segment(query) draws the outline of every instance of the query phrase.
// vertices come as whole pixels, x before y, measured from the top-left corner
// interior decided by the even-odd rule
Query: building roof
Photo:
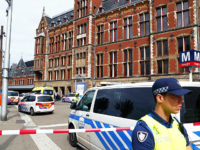
[[[29,60],[31,61],[26,61],[25,63],[27,67],[33,67],[34,65],[34,60]]]
[[[26,67],[26,66],[22,58],[21,58],[17,66],[18,67]]]
[[[131,5],[129,4],[133,3],[140,1],[143,1],[141,0],[130,0],[130,3],[126,3],[126,0],[117,0],[120,2],[116,2],[116,0],[103,0],[101,6],[99,6],[103,8],[104,12],[109,11],[114,9],[119,8],[126,5]],[[99,14],[100,14],[100,12],[96,13]]]
[[[60,21],[60,25],[64,23],[72,21],[71,18],[71,16],[74,16],[74,10],[72,9],[69,10],[64,12],[52,17],[53,18],[51,18],[47,16],[46,17],[48,25],[50,25],[51,28],[51,23],[54,23],[55,24],[54,27],[59,26],[58,23],[58,21]],[[66,22],[64,22],[64,19],[66,19]]]
[[[24,62],[22,58],[21,58],[17,66],[17,64],[12,64],[12,66],[9,72],[9,77],[12,78],[26,76],[33,76],[34,74],[33,70],[34,68],[34,60],[29,60],[31,61]],[[17,67],[21,67],[20,64],[21,62],[24,67],[20,68]]]

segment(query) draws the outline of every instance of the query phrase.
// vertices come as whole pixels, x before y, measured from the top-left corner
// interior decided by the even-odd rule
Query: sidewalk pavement
[[[5,150],[24,150],[29,149],[34,150],[38,150],[38,149],[34,142],[24,142],[27,141],[33,141],[30,135],[25,135],[21,136],[15,135],[3,135],[5,136],[0,136],[0,149]],[[7,121],[0,121],[0,130],[18,130],[25,129],[24,123],[20,116],[19,112],[17,111],[17,107],[16,107],[12,105],[8,105],[7,114]],[[22,122],[23,123],[18,123],[18,122]]]

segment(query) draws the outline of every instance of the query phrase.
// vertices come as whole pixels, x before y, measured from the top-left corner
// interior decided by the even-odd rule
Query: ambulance
[[[51,95],[51,96],[54,101],[54,91],[53,87],[45,86],[41,87],[35,87],[32,91],[31,93],[40,94],[44,94]]]
[[[8,91],[7,105],[8,104],[18,104],[19,98],[20,100],[19,93],[20,92],[15,91]]]
[[[151,110],[155,107],[155,103],[154,98],[152,92],[152,88],[153,82],[144,82],[142,83],[124,84],[112,86],[96,87],[87,90],[81,99],[77,104],[72,110],[69,117],[69,121],[68,128],[71,129],[111,128],[122,127],[134,127],[140,118],[151,112]],[[69,134],[69,140],[70,144],[74,147],[78,145],[84,149],[101,150],[132,150],[132,131],[108,131],[106,132],[90,132],[82,133],[78,132]],[[183,124],[187,131],[190,142],[194,150],[200,150],[200,82],[180,82],[181,86],[186,89],[192,90],[194,93],[187,95],[183,96],[184,102],[181,109],[178,114],[172,116],[177,118]]]

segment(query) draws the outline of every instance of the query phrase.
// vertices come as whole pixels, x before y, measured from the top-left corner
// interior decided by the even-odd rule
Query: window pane
[[[103,54],[101,54],[101,64],[103,64]]]
[[[99,60],[100,62],[99,58],[99,55],[97,55],[97,65],[99,65]]]
[[[113,29],[113,23],[110,23],[111,29]]]
[[[146,22],[146,35],[149,35],[149,22],[150,21]]]
[[[125,50],[124,53],[124,61],[127,62],[127,50]]]
[[[115,30],[115,41],[117,41],[117,30]]]
[[[114,52],[114,60],[115,58],[114,62],[117,63],[117,52]]]
[[[132,76],[132,63],[129,63],[129,76]]]
[[[129,18],[129,24],[132,24],[132,18]]]
[[[141,22],[145,20],[144,19],[143,14],[140,15],[140,20]]]
[[[101,26],[101,31],[104,32],[104,25]]]
[[[97,36],[98,34],[98,44],[101,44],[100,39],[101,41],[100,36],[100,34],[98,32]]]
[[[150,73],[150,61],[148,61],[144,62],[146,63],[146,75],[149,75]]]
[[[111,35],[111,42],[113,42],[113,30],[110,31]]]
[[[103,77],[103,66],[101,66],[101,77]]]
[[[182,27],[182,12],[181,12],[177,14],[178,16],[178,27]]]
[[[115,28],[117,28],[117,22],[115,22]]]
[[[153,94],[152,96],[151,88],[119,88],[117,89],[103,89],[98,91],[94,107],[94,113],[96,113],[108,115],[118,117],[122,117],[124,118],[137,120],[139,119],[146,114],[147,114],[155,107],[155,103],[153,100],[149,102],[149,99],[153,99]],[[140,95],[138,96],[133,98],[133,95]]]
[[[164,73],[168,73],[168,60],[165,60],[163,61],[164,65]]]
[[[188,26],[189,24],[189,11],[185,11],[184,14],[184,26]]]
[[[144,60],[144,48],[142,48],[140,49],[141,53],[141,60]]]
[[[144,75],[144,62],[142,62],[140,63],[141,69],[140,67],[141,71],[141,75]]]
[[[163,41],[164,53],[164,55],[168,55],[168,41]]]
[[[188,9],[189,7],[188,1],[185,1],[184,3],[183,1],[184,9]]]
[[[161,14],[161,8],[157,9],[157,16],[160,16]]]
[[[124,75],[127,76],[127,64],[124,64]]]
[[[158,44],[158,56],[162,56],[162,43],[160,42],[156,43]]]
[[[178,47],[179,53],[182,52],[183,52],[183,40],[184,39],[180,38],[178,40]]]
[[[115,75],[114,75],[116,78],[117,74],[117,65],[114,65],[114,71]]]
[[[167,8],[165,7],[163,7],[163,15],[167,14]]]
[[[127,32],[127,27],[128,26],[124,27],[125,31],[125,39],[128,39]]]
[[[146,59],[150,59],[150,51],[149,47],[144,48],[146,49]]]
[[[132,61],[132,50],[129,50],[129,60]]]
[[[149,20],[149,13],[145,14],[145,21],[148,20]]]
[[[110,56],[110,63],[113,63],[113,53],[111,51]]]
[[[126,26],[127,24],[127,19],[124,19],[124,22]]]
[[[159,18],[161,17],[157,18],[157,29],[159,33],[161,30],[161,18]]]
[[[134,37],[133,36],[132,26],[129,26],[129,28],[130,38]]]
[[[97,67],[97,78],[99,78],[99,67]]]
[[[167,30],[168,23],[167,25],[168,22],[167,21],[167,16],[166,16],[164,17],[163,18],[163,29],[164,31]]]
[[[112,66],[110,66],[110,77],[112,77],[112,75],[113,69],[112,71]]]
[[[141,27],[140,28],[141,32],[141,36],[144,36],[144,23],[141,23]]]
[[[184,39],[185,45],[185,51],[190,50],[190,41],[189,37],[185,37]]]
[[[183,4],[179,3],[177,5],[177,11],[183,10],[182,9],[182,5]]]
[[[158,61],[158,74],[161,74],[162,72],[162,61]]]

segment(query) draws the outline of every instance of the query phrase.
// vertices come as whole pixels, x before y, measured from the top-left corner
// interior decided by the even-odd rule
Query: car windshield
[[[18,96],[22,97],[25,95],[21,94]]]
[[[8,96],[18,96],[20,95],[16,92],[8,92]]]
[[[51,90],[45,90],[44,89],[43,94],[53,95],[53,91]]]
[[[38,102],[52,102],[53,100],[51,96],[39,96],[38,98]]]

